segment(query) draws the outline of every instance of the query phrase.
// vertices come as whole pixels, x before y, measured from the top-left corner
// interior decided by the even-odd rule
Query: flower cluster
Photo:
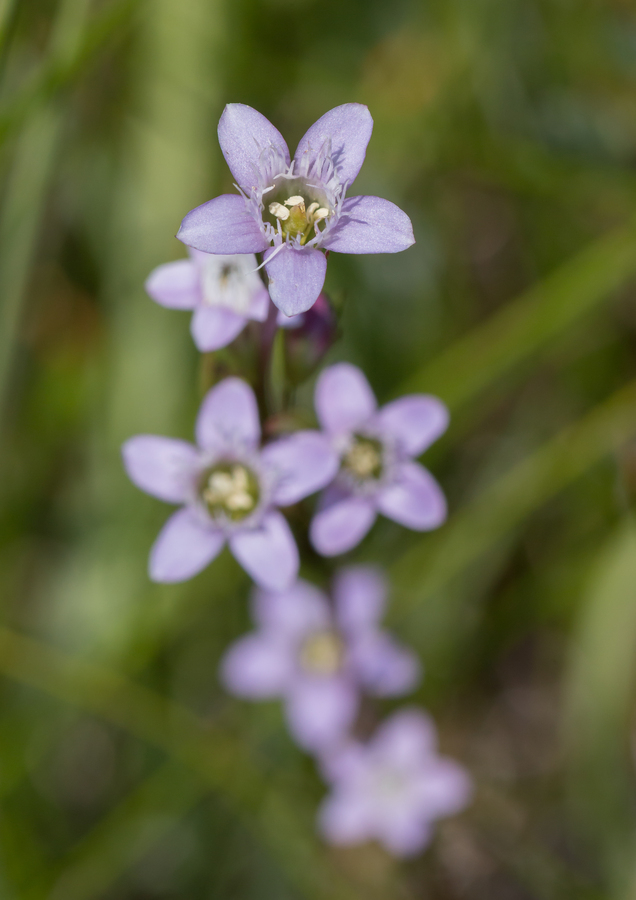
[[[290,405],[291,388],[314,372],[336,336],[336,318],[323,289],[328,251],[351,253],[398,252],[414,243],[410,220],[394,203],[374,197],[345,197],[363,162],[373,124],[367,108],[350,103],[326,113],[302,138],[293,161],[281,135],[259,112],[237,103],[225,108],[218,128],[221,146],[239,191],[213,199],[185,215],[178,237],[189,246],[189,258],[158,266],[145,282],[148,294],[164,307],[192,310],[191,332],[197,348],[206,353],[230,346],[244,329],[258,364],[251,383],[239,377],[211,378],[195,424],[196,443],[153,435],[137,435],[123,445],[123,461],[129,477],[141,490],[180,507],[167,521],[150,551],[149,574],[157,582],[180,582],[195,576],[218,556],[225,545],[256,584],[251,607],[256,630],[236,640],[223,657],[220,676],[228,691],[244,699],[282,699],[290,732],[298,744],[313,755],[331,791],[319,811],[319,829],[325,839],[337,845],[376,840],[397,856],[416,853],[428,843],[434,820],[461,810],[469,798],[470,781],[461,767],[436,753],[434,725],[424,711],[407,707],[376,726],[378,699],[401,696],[414,688],[420,677],[419,659],[380,626],[388,595],[385,580],[378,568],[349,564],[333,573],[330,593],[299,577],[298,528],[307,528],[309,543],[324,562],[354,549],[371,529],[379,513],[408,528],[423,531],[439,527],[446,518],[446,502],[438,483],[416,459],[446,430],[449,416],[442,401],[422,394],[401,397],[380,408],[362,370],[343,361],[325,368],[316,380],[314,402],[317,429],[297,428],[301,416]],[[273,341],[282,348],[287,380],[282,386],[283,408],[272,409]],[[313,507],[305,499],[321,492]]]

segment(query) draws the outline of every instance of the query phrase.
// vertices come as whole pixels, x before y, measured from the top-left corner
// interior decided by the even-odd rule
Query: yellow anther
[[[277,202],[274,202],[269,205],[269,212],[277,218],[284,221],[288,218],[290,214],[288,209],[287,209],[281,204]]]

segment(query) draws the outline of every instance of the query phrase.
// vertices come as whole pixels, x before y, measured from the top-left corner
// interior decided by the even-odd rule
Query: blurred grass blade
[[[572,641],[569,665],[565,676],[564,739],[570,771],[570,800],[578,825],[604,854],[609,876],[616,888],[615,897],[624,896],[624,878],[633,878],[633,863],[636,846],[636,826],[633,810],[635,788],[633,759],[630,749],[630,735],[636,691],[636,525],[630,520],[608,541],[595,562]]]
[[[615,450],[636,433],[636,382],[631,382],[580,420],[563,431],[486,488],[462,510],[455,514],[439,532],[421,538],[393,565],[393,575],[399,595],[399,611],[406,611],[441,589],[523,521],[531,513],[608,454]]]
[[[417,391],[438,393],[453,410],[473,399],[510,369],[547,346],[596,306],[601,304],[636,273],[636,223],[631,223],[593,242],[549,276],[457,341],[418,371],[400,387],[399,394]]]

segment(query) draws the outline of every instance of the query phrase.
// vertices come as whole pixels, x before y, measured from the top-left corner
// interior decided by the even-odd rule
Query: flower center
[[[301,646],[300,655],[300,661],[303,668],[312,675],[329,676],[336,674],[342,666],[344,658],[344,646],[340,637],[333,630],[325,630],[314,634],[307,638]]]
[[[213,518],[228,518],[233,521],[239,521],[247,517],[257,506],[260,495],[259,485],[256,477],[252,471],[241,464],[235,463],[222,463],[209,469],[204,472],[200,482],[200,495],[210,514]]]
[[[207,261],[203,270],[201,283],[204,302],[207,306],[222,307],[244,316],[249,312],[254,294],[261,286],[261,281],[255,271],[255,261],[251,256],[248,263],[237,256],[233,259],[225,257],[213,257]]]
[[[397,800],[403,795],[408,786],[407,780],[402,772],[387,767],[379,770],[376,775],[375,787],[379,795],[387,800]]]
[[[342,468],[357,480],[364,481],[372,479],[377,480],[381,477],[383,470],[383,447],[379,440],[365,436],[354,435],[353,440],[343,457],[342,462]]]
[[[299,237],[302,246],[306,241],[319,234],[318,223],[329,218],[333,212],[323,191],[300,178],[291,178],[279,176],[263,195],[263,200],[266,210],[265,216],[277,231],[280,226],[283,237]]]

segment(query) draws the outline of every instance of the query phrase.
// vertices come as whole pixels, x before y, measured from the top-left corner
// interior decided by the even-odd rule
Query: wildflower
[[[201,405],[196,424],[197,447],[184,441],[156,436],[142,435],[131,438],[123,445],[123,459],[129,477],[142,490],[168,502],[183,504],[182,508],[168,520],[151,550],[149,566],[150,579],[160,582],[179,582],[194,576],[218,555],[226,541],[236,559],[257,583],[274,590],[286,588],[296,577],[299,563],[297,547],[285,518],[275,507],[290,505],[319,489],[333,477],[337,461],[325,438],[317,431],[301,431],[259,449],[261,430],[255,397],[250,387],[238,378],[227,378],[208,392]]]
[[[366,106],[352,103],[334,108],[318,120],[301,139],[293,162],[283,137],[267,119],[251,107],[241,104],[228,104],[217,127],[221,149],[238,185],[239,195],[222,195],[198,207],[185,216],[177,237],[190,246],[209,253],[224,254],[265,252],[264,260],[272,302],[288,317],[309,310],[322,290],[328,261],[322,250],[359,254],[403,251],[415,242],[409,216],[389,201],[371,196],[344,197],[362,166],[374,123]]]
[[[308,749],[321,750],[340,741],[352,725],[358,710],[360,690],[364,689],[377,696],[395,696],[411,690],[419,675],[419,664],[415,656],[403,648],[377,625],[385,607],[386,585],[376,569],[360,566],[341,570],[335,578],[332,609],[326,596],[314,586],[300,579],[285,592],[256,591],[253,600],[253,611],[259,630],[240,639],[232,646],[222,661],[222,679],[232,693],[252,699],[283,697],[290,729],[300,744]]]
[[[323,767],[325,776],[332,786],[332,792],[323,803],[319,813],[319,827],[324,837],[333,844],[345,845],[377,840],[396,856],[408,856],[420,852],[431,840],[434,820],[460,812],[469,800],[471,789],[470,781],[463,768],[453,761],[436,754],[434,725],[428,716],[415,708],[398,711],[382,724],[368,744],[353,743],[325,760]]]
[[[374,395],[362,371],[349,363],[339,363],[325,370],[318,379],[315,395],[315,405],[318,418],[340,457],[340,470],[335,480],[324,493],[310,527],[310,538],[317,551],[326,556],[344,553],[357,545],[371,528],[378,512],[412,529],[425,531],[438,527],[446,517],[445,498],[438,484],[427,470],[413,460],[444,432],[448,423],[448,412],[443,403],[435,397],[421,394],[404,396],[378,410]]]
[[[256,271],[257,263],[254,254],[216,255],[190,249],[190,258],[162,265],[153,270],[146,282],[146,291],[157,303],[170,308],[195,310],[191,322],[191,333],[199,351],[206,352],[222,348],[234,340],[250,319],[262,322],[267,318],[269,303],[268,292]]]

